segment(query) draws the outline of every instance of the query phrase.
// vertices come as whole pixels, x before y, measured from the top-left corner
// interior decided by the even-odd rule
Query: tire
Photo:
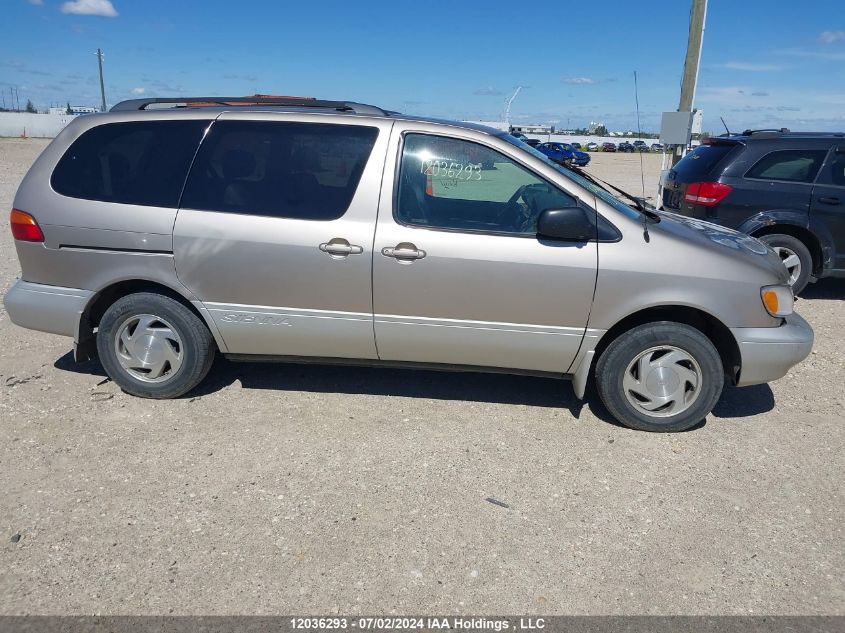
[[[610,343],[599,358],[596,367],[596,387],[602,402],[617,421],[630,428],[652,432],[678,432],[694,427],[710,413],[720,397],[724,383],[724,372],[720,356],[711,341],[697,329],[683,324],[663,321],[638,326],[624,333]]]
[[[769,234],[758,238],[774,250],[782,259],[790,274],[790,284],[793,289],[793,294],[798,295],[808,284],[812,271],[813,263],[812,256],[807,246],[799,239],[789,234]]]
[[[205,323],[186,306],[167,296],[151,293],[137,293],[120,298],[107,309],[100,322],[97,334],[97,347],[100,360],[108,375],[123,391],[139,397],[159,399],[175,398],[189,392],[205,378],[215,358],[216,346],[213,338]]]

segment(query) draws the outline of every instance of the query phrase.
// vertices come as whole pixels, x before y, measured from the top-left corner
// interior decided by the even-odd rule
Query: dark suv
[[[776,131],[746,131],[741,134],[707,139],[679,162],[665,177],[662,200],[664,209],[730,227],[759,238],[779,254],[790,274],[790,281],[796,295],[811,281],[828,276],[845,276],[845,133],[793,133],[783,129]]]

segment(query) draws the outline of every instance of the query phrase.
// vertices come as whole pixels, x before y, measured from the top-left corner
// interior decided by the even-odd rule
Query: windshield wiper
[[[652,220],[656,222],[660,222],[660,216],[655,211],[653,207],[642,197],[634,196],[611,184],[600,180],[585,172],[579,168],[574,166],[570,166],[567,168],[579,175],[595,185],[610,193],[608,187],[634,203],[635,208]]]

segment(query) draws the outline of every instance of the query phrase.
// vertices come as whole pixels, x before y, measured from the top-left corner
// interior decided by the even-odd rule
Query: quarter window
[[[747,178],[811,183],[813,182],[826,155],[826,150],[780,150],[769,153],[757,162],[746,174]]]
[[[841,149],[833,154],[828,166],[824,170],[818,181],[825,184],[830,184],[838,186],[845,187],[845,153]]]
[[[200,149],[188,179],[181,207],[202,210],[312,220],[335,220],[344,214],[352,200],[378,134],[378,128],[344,125],[254,121],[217,121]]]
[[[51,185],[57,193],[74,198],[149,206],[177,207],[191,161],[209,121],[205,120],[151,121],[104,124],[88,130],[72,143],[58,163],[51,177]]]
[[[401,163],[395,217],[404,224],[467,231],[479,231],[524,234],[536,234],[538,216],[547,209],[575,206],[576,200],[499,152],[472,142],[449,138],[409,133],[405,138]]]

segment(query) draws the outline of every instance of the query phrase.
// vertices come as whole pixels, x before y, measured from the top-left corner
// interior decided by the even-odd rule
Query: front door
[[[466,139],[409,132],[393,135],[401,156],[397,174],[385,174],[396,185],[392,202],[383,197],[376,234],[373,267],[375,330],[380,359],[509,368],[566,373],[583,339],[594,290],[597,266],[596,242],[568,243],[537,239],[536,220],[542,210],[575,205],[575,198],[551,184],[500,150]]]
[[[208,309],[230,353],[274,355],[361,358],[376,358],[373,336],[371,277],[373,236],[390,122],[336,123],[315,116],[305,122],[300,114],[294,122],[283,115],[252,121],[246,113],[223,114],[212,126],[200,148],[187,182],[174,228],[174,252],[178,277]]]
[[[845,145],[833,148],[819,175],[813,188],[810,216],[813,227],[816,231],[825,231],[833,244],[832,268],[840,271],[845,270]]]

